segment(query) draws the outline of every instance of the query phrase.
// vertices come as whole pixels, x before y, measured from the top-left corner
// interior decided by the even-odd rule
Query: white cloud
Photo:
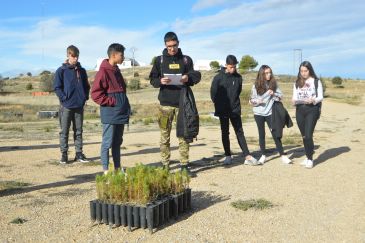
[[[240,1],[236,0],[198,0],[192,7],[192,11],[197,11],[213,7],[225,5],[231,5],[236,3]]]
[[[97,58],[106,56],[106,52],[109,45],[116,42],[123,44],[126,48],[125,56],[131,56],[130,48],[133,46],[137,47],[135,54],[136,59],[140,61],[149,63],[154,55],[160,54],[160,50],[156,52],[157,49],[161,49],[163,43],[160,31],[167,26],[160,23],[142,30],[131,30],[119,28],[107,28],[103,26],[99,26],[67,24],[65,20],[58,18],[51,18],[36,22],[25,34],[23,30],[16,31],[6,30],[0,31],[0,43],[8,43],[16,39],[20,55],[23,60],[22,62],[17,61],[20,56],[8,57],[8,61],[0,63],[0,71],[14,68],[14,64],[21,65],[26,68],[33,69],[39,69],[40,62],[45,62],[47,67],[55,67],[59,66],[66,56],[66,47],[72,44],[76,45],[80,50],[80,61],[85,67],[92,68],[95,66]],[[33,59],[33,63],[29,62]]]
[[[2,54],[0,65],[0,72],[4,70],[13,69],[15,65],[22,65],[27,68],[38,69],[40,65],[58,67],[65,57],[65,50],[68,45],[73,44],[79,47],[81,52],[80,60],[83,65],[89,68],[94,67],[96,59],[106,55],[106,49],[110,43],[119,42],[127,47],[126,56],[131,56],[130,47],[137,47],[136,60],[149,63],[152,57],[160,54],[163,47],[163,37],[164,31],[172,29],[177,33],[181,41],[180,45],[184,53],[196,59],[225,59],[226,54],[234,54],[239,58],[243,55],[248,54],[254,56],[260,64],[268,64],[274,68],[275,73],[293,73],[293,49],[300,48],[303,52],[303,59],[309,59],[324,75],[335,75],[349,76],[360,73],[364,79],[365,75],[363,60],[364,52],[363,41],[365,37],[365,19],[362,15],[365,11],[365,1],[355,0],[347,2],[340,0],[316,0],[298,1],[294,0],[228,1],[214,0],[210,1],[200,0],[192,7],[192,11],[202,11],[209,8],[215,8],[210,15],[183,18],[178,19],[171,25],[159,22],[155,22],[143,29],[132,30],[119,27],[112,28],[104,26],[85,24],[81,25],[72,20],[70,16],[45,19],[28,19],[32,24],[26,31],[0,26],[0,50]],[[22,21],[22,19],[14,18],[0,23]]]
[[[365,36],[365,20],[363,16],[365,9],[365,2],[359,1],[344,2],[339,0],[331,1],[327,0],[317,1],[312,0],[301,2],[290,0],[267,0],[244,3],[233,8],[225,8],[213,15],[183,20],[177,20],[173,25],[175,29],[187,41],[183,44],[188,48],[184,49],[198,59],[221,59],[228,54],[235,54],[239,57],[246,54],[253,55],[261,64],[265,63],[277,68],[279,73],[292,73],[293,67],[293,49],[300,47],[303,51],[303,58],[311,59],[328,76],[340,69],[334,68],[335,65],[347,66],[347,72],[340,75],[349,76],[354,72],[362,67],[360,63],[355,61],[356,57],[360,61],[364,53],[364,49],[361,43]],[[365,77],[365,71],[362,71],[362,77]],[[344,60],[355,62],[350,64]]]

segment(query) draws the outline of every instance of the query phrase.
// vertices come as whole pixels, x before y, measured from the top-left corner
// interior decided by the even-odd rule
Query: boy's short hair
[[[234,65],[238,64],[238,62],[235,56],[233,55],[228,55],[226,58],[226,64],[229,65]]]
[[[77,56],[79,56],[79,50],[76,46],[72,45],[71,45],[67,47],[67,55],[70,54],[73,56],[79,57]]]
[[[111,57],[112,53],[116,52],[120,52],[120,53],[124,54],[125,48],[124,46],[118,43],[114,43],[109,46],[107,51],[108,57]]]
[[[176,34],[177,33],[171,32],[167,32],[164,37],[164,41],[165,43],[169,41],[175,41],[179,42],[178,38]]]

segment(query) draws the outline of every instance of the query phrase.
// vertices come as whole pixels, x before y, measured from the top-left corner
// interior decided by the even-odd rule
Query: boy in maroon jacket
[[[91,93],[91,97],[96,103],[100,105],[100,115],[103,128],[101,151],[101,160],[104,173],[107,173],[109,169],[109,149],[111,148],[115,171],[121,168],[120,161],[120,147],[123,141],[124,125],[129,123],[130,109],[130,105],[126,93],[126,85],[120,70],[117,65],[122,63],[124,59],[124,54],[125,46],[115,43],[110,45],[107,52],[109,59],[105,59],[101,64],[99,70],[96,74]]]

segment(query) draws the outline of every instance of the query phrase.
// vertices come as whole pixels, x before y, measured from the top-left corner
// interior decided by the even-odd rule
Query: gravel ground
[[[0,191],[0,242],[210,242],[365,242],[365,163],[363,156],[365,128],[365,104],[357,106],[335,103],[328,100],[324,106],[315,134],[316,153],[315,158],[317,165],[311,170],[304,168],[298,164],[303,160],[304,152],[302,146],[283,144],[295,164],[284,166],[277,154],[271,155],[266,165],[253,167],[243,165],[243,159],[233,133],[231,132],[232,151],[236,152],[232,166],[225,167],[222,163],[222,150],[219,126],[202,126],[199,138],[191,147],[191,161],[197,176],[191,180],[193,211],[180,217],[177,221],[173,220],[159,228],[151,235],[148,230],[136,229],[129,233],[125,227],[111,228],[103,224],[97,225],[90,221],[89,208],[89,201],[96,197],[95,184],[95,175],[102,170],[99,164],[100,134],[86,134],[84,153],[96,162],[88,165],[77,163],[64,166],[58,164],[59,154],[57,139],[39,140],[0,139],[0,181],[19,181],[32,184],[22,190],[14,191]],[[125,134],[122,162],[124,166],[132,166],[137,163],[159,164],[159,132],[155,130],[143,132],[137,132],[132,129]],[[271,209],[242,211],[232,207],[230,203],[236,200],[256,199],[263,198],[275,204]],[[244,122],[244,129],[247,137],[257,137],[256,125],[252,122]],[[178,159],[177,141],[174,137],[171,143],[173,147],[172,159]],[[286,134],[299,132],[296,125],[284,131]],[[16,218],[22,218],[27,221],[22,224],[9,223]],[[250,151],[258,151],[258,144],[249,143]],[[70,151],[70,158],[74,153],[73,147]],[[269,148],[272,148],[271,137],[266,140],[271,142]]]

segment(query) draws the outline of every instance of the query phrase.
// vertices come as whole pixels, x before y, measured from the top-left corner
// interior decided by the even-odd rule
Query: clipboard
[[[183,74],[169,74],[165,73],[164,76],[165,77],[170,79],[172,81],[169,83],[165,85],[184,85],[179,81],[181,81],[182,75]]]

